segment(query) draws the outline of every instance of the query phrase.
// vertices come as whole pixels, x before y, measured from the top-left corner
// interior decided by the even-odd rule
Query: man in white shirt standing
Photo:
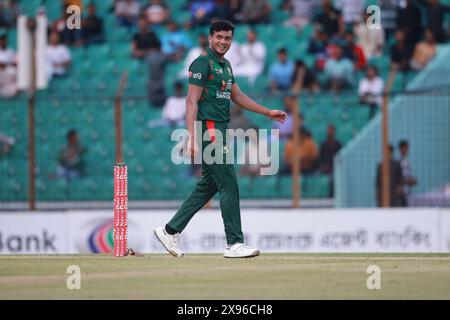
[[[67,46],[60,43],[59,34],[55,32],[51,32],[49,39],[49,43],[47,47],[47,57],[49,65],[50,76],[64,76],[68,71],[70,67],[71,63],[71,55],[69,50]]]
[[[15,65],[16,63],[16,55],[14,51],[12,49],[8,48],[7,35],[6,33],[2,33],[1,35],[0,33],[0,57],[4,63],[5,63],[9,66],[10,65]]]
[[[369,29],[367,26],[368,20],[370,16],[367,12],[364,15],[364,20],[355,26],[355,34],[357,38],[357,42],[362,48],[367,59],[369,60],[374,57],[380,57],[383,53],[383,49],[385,41],[384,30],[380,28],[381,29],[373,28]]]
[[[378,75],[378,69],[374,66],[369,66],[366,70],[366,77],[360,80],[359,87],[358,91],[360,99],[363,104],[367,104],[370,108],[370,114],[369,118],[372,118],[376,113],[377,108],[382,104],[382,95],[384,86],[384,82]]]
[[[235,76],[239,76],[248,77],[249,83],[252,87],[253,86],[257,77],[263,72],[265,64],[266,54],[266,49],[265,44],[257,40],[257,35],[255,30],[249,30],[247,37],[247,42],[240,46],[241,60],[238,70],[235,71]]]
[[[14,96],[18,93],[17,82],[17,72],[15,67],[9,64],[9,62],[6,56],[0,56],[0,98],[9,98]]]

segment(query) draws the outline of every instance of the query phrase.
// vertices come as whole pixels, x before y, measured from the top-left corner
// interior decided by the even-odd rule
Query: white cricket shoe
[[[159,227],[154,230],[154,233],[156,237],[163,245],[167,251],[171,254],[176,257],[183,257],[184,253],[182,252],[178,246],[178,239],[179,233],[175,234],[176,235],[171,235],[167,233],[164,227]]]
[[[260,251],[258,249],[252,248],[241,243],[236,243],[230,247],[226,247],[225,249],[224,256],[226,258],[244,258],[255,257],[259,255],[260,255]]]

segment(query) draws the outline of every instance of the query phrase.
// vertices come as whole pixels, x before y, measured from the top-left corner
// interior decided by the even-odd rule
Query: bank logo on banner
[[[85,223],[77,232],[80,236],[76,240],[76,248],[79,253],[100,253],[109,254],[113,252],[114,245],[113,236],[114,229],[113,226],[113,219],[92,219]],[[128,233],[133,232],[133,238],[129,239],[130,247],[136,250],[141,251],[144,243],[144,239],[139,229],[135,223],[128,221]]]

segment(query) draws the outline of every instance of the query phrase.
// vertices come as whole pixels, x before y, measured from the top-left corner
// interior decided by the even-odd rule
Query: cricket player
[[[199,150],[195,136],[195,121],[202,121],[202,136],[205,131],[210,135],[210,141],[202,141],[202,151],[211,143],[223,143],[224,153],[226,149],[225,141],[216,141],[214,133],[218,131],[225,137],[230,115],[230,100],[247,110],[258,113],[283,123],[286,119],[286,113],[279,110],[271,110],[257,103],[241,92],[235,81],[230,63],[224,56],[230,48],[233,37],[234,27],[229,21],[216,21],[210,27],[209,46],[206,52],[193,61],[189,69],[189,76],[188,95],[186,101],[186,124],[189,132],[188,151],[191,155],[196,155]],[[183,231],[193,216],[219,191],[220,197],[220,207],[223,220],[227,244],[224,254],[224,258],[241,258],[254,257],[260,254],[259,250],[245,245],[241,224],[238,184],[233,164],[220,163],[207,164],[202,160],[202,175],[196,186],[194,191],[190,193],[174,216],[165,226],[159,227],[154,230],[155,235],[169,253],[176,257],[181,257],[185,254],[179,249],[178,242],[179,234]]]

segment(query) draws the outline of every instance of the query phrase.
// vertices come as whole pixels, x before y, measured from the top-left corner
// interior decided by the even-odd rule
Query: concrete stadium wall
[[[412,190],[415,195],[441,187],[450,181],[450,95],[448,91],[446,96],[437,94],[398,96],[391,101],[389,107],[390,116],[389,125],[389,140],[396,146],[399,140],[406,139],[410,141],[410,161],[414,175],[418,178],[419,184]],[[376,167],[381,158],[381,112],[349,143],[335,156],[335,207],[375,207],[375,189]],[[430,87],[443,86],[450,86],[450,64],[450,45],[439,47],[437,56],[422,73],[418,74],[408,86],[408,90]]]
[[[450,209],[421,208],[423,209],[390,209],[302,210],[290,209],[242,210],[242,222],[247,244],[260,248],[263,253],[274,252],[450,252]],[[111,254],[113,247],[112,238],[113,220],[111,211],[67,211],[69,212],[10,213],[0,214],[0,254],[59,254],[100,253]],[[195,216],[181,236],[181,248],[187,253],[222,253],[226,244],[220,210],[203,210]],[[144,253],[163,253],[162,247],[153,234],[153,229],[166,223],[173,215],[173,210],[138,211],[133,210],[128,213],[128,229],[129,247]]]

